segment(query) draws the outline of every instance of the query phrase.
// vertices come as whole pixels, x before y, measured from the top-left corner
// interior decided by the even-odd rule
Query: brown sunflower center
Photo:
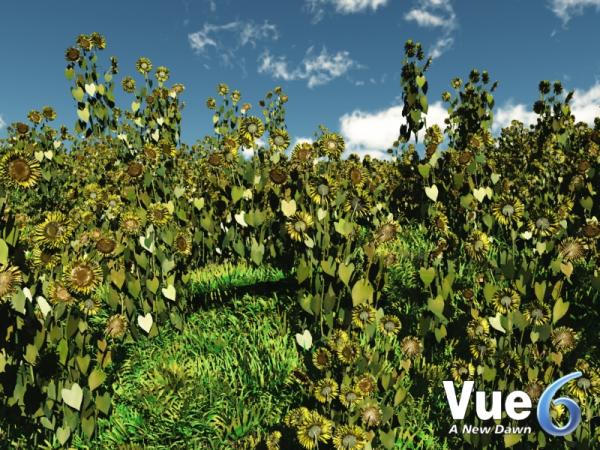
[[[6,272],[2,272],[1,274],[0,272],[0,294],[3,294],[9,291],[12,287],[13,282],[13,278],[11,274]]]
[[[93,283],[94,278],[94,274],[90,267],[86,265],[76,265],[71,271],[71,278],[75,284],[82,287],[88,286]]]
[[[71,297],[71,296],[67,289],[61,286],[58,286],[55,291],[55,295],[58,300],[62,302],[66,302],[70,301]]]
[[[248,132],[252,134],[256,133],[258,129],[257,125],[253,123],[248,126]]]
[[[50,222],[45,226],[44,230],[44,234],[47,238],[52,239],[54,239],[58,237],[61,231],[61,225],[57,222],[52,221],[54,222]]]
[[[127,174],[131,177],[135,178],[140,176],[142,174],[143,170],[143,166],[141,163],[137,162],[131,162],[128,166],[127,170]]]
[[[538,218],[535,224],[538,229],[542,230],[546,230],[550,227],[550,223],[549,219],[545,217],[540,217],[542,218]]]
[[[187,250],[188,247],[186,238],[184,236],[180,236],[176,238],[176,246],[178,250],[182,251]]]
[[[27,161],[21,158],[13,159],[9,164],[9,173],[12,179],[22,182],[27,181],[30,177],[32,173],[32,169]]]
[[[111,239],[107,238],[102,238],[97,241],[96,246],[97,250],[101,252],[101,253],[108,254],[113,252],[116,246],[116,242]]]

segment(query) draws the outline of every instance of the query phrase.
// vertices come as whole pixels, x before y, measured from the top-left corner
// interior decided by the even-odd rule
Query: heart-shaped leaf
[[[434,202],[436,202],[438,197],[439,192],[438,189],[437,185],[433,185],[425,188],[425,190],[426,196]]]
[[[304,330],[303,334],[297,333],[295,336],[296,341],[300,347],[304,349],[305,350],[309,350],[312,346],[313,339],[311,334],[309,330]]]
[[[175,287],[171,284],[166,288],[162,288],[162,292],[163,296],[170,300],[175,301],[176,297],[176,291]]]
[[[296,213],[297,207],[296,203],[294,199],[291,199],[289,202],[285,200],[281,200],[281,209],[283,213],[286,217],[290,217],[294,215]]]
[[[143,315],[138,315],[137,320],[137,322],[141,329],[145,331],[147,333],[149,333],[151,328],[152,328],[153,322],[153,318],[151,314],[147,313],[146,315],[142,316]]]
[[[419,274],[421,279],[426,287],[427,287],[432,283],[435,278],[436,273],[435,268],[431,267],[427,268],[421,267],[419,270]]]
[[[81,405],[83,398],[83,392],[79,384],[75,383],[69,389],[63,388],[61,392],[62,396],[63,402],[72,408],[78,411],[80,410]]]

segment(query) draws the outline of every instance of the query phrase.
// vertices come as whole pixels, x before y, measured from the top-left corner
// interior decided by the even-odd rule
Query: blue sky
[[[421,41],[435,58],[430,71],[430,123],[443,121],[444,108],[438,100],[454,76],[465,76],[471,68],[487,69],[500,83],[496,96],[498,127],[515,117],[525,122],[532,120],[530,106],[537,97],[537,84],[540,79],[561,80],[568,89],[576,89],[574,109],[577,118],[590,122],[600,111],[600,0],[276,0],[138,0],[92,3],[70,0],[56,2],[24,0],[5,2],[0,17],[0,55],[3,63],[0,73],[0,129],[12,122],[24,119],[30,109],[51,105],[58,110],[59,120],[70,126],[75,122],[74,106],[64,74],[64,51],[78,34],[97,31],[105,35],[109,44],[104,56],[116,55],[120,62],[120,77],[134,73],[134,62],[140,55],[150,58],[154,64],[170,67],[172,81],[186,85],[183,139],[189,143],[211,131],[210,113],[205,108],[205,99],[214,94],[216,83],[223,82],[242,91],[243,100],[254,104],[271,88],[280,84],[290,97],[288,112],[290,132],[295,138],[310,137],[320,123],[343,133],[351,149],[376,155],[387,147],[399,128],[399,75],[403,42],[410,38]]]

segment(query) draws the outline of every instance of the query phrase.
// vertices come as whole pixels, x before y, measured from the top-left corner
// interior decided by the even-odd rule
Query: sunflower
[[[224,136],[221,142],[221,151],[224,153],[228,153],[236,157],[239,147],[239,140],[236,134],[230,134],[225,136]]]
[[[81,48],[88,51],[92,49],[94,45],[93,41],[92,41],[90,36],[84,34],[80,34],[77,38],[76,41],[77,45]]]
[[[290,139],[289,135],[287,131],[283,129],[276,129],[271,132],[269,138],[269,144],[272,149],[278,151],[284,151],[289,147],[290,143]]]
[[[231,94],[231,98],[233,103],[236,104],[241,100],[241,95],[240,91],[236,89]]]
[[[136,87],[136,83],[134,79],[130,76],[126,76],[121,82],[122,88],[126,93],[131,93],[135,92]]]
[[[564,261],[578,261],[582,260],[585,256],[586,252],[586,248],[585,243],[583,239],[577,238],[569,237],[562,240],[558,247],[559,254]]]
[[[156,68],[155,75],[156,78],[161,84],[167,81],[168,81],[170,75],[169,73],[169,69],[163,66],[160,66]]]
[[[90,38],[94,46],[96,46],[98,49],[102,50],[106,48],[106,40],[104,36],[97,32],[93,32],[90,36]]]
[[[49,292],[49,297],[50,303],[55,304],[64,304],[68,306],[73,305],[76,299],[73,297],[65,286],[65,285],[55,280],[51,285]]]
[[[31,110],[28,114],[27,116],[29,120],[33,123],[37,124],[41,123],[42,119],[43,119],[42,115],[39,111],[33,110]]]
[[[36,246],[32,252],[32,260],[34,267],[39,268],[45,270],[51,270],[57,266],[60,262],[60,258],[58,254],[48,249],[42,247]]]
[[[43,117],[50,121],[52,121],[56,119],[57,115],[55,111],[52,107],[49,106],[45,106],[42,110]]]
[[[264,133],[265,129],[264,125],[260,119],[254,116],[249,116],[243,118],[241,123],[240,132],[242,140],[246,147],[250,147],[254,145],[254,141],[260,138]]]
[[[477,261],[483,260],[490,248],[490,244],[489,237],[484,233],[478,230],[471,232],[471,234],[466,241],[465,246],[466,250],[470,257]]]
[[[577,343],[578,339],[578,335],[571,327],[562,326],[553,330],[551,334],[552,343],[557,352],[566,353],[570,351],[574,348]]]
[[[362,218],[366,216],[369,212],[372,205],[370,197],[364,193],[360,192],[353,192],[348,195],[345,201],[343,206],[344,212],[349,213],[354,217]]]
[[[374,392],[377,388],[377,383],[374,377],[370,374],[366,374],[357,380],[355,387],[357,391],[364,397],[369,395]]]
[[[578,360],[575,366],[575,369],[582,372],[582,376],[569,382],[567,386],[568,392],[574,397],[578,399],[581,404],[585,404],[587,400],[597,398],[600,394],[600,374],[597,369],[591,367],[589,363],[583,360]]]
[[[539,326],[548,323],[551,314],[549,306],[544,303],[537,302],[533,302],[528,305],[525,309],[523,314],[525,319],[530,325],[534,325]]]
[[[524,211],[524,205],[518,198],[509,195],[505,195],[492,205],[492,215],[500,224],[506,226],[512,223],[516,223],[522,218]]]
[[[353,363],[357,360],[360,355],[360,349],[357,343],[353,342],[354,341],[350,341],[340,345],[337,350],[337,355],[340,361],[344,364],[349,365]]]
[[[341,391],[339,395],[339,399],[343,406],[347,408],[352,408],[361,398],[360,393],[354,388],[348,385],[343,385]]]
[[[337,428],[332,442],[336,450],[362,450],[366,444],[366,434],[363,429],[355,425],[344,425]]]
[[[521,358],[514,352],[510,352],[504,355],[500,359],[500,367],[505,371],[506,375],[511,376],[516,376],[520,378],[520,373],[523,367]]]
[[[212,167],[218,167],[222,165],[223,165],[224,161],[225,158],[224,158],[222,153],[218,152],[213,152],[208,156],[207,161]]]
[[[475,339],[469,346],[469,350],[474,358],[482,360],[487,357],[493,354],[495,349],[492,340],[486,337]]]
[[[110,237],[102,236],[96,242],[95,247],[98,252],[106,256],[112,254],[116,248],[117,244],[115,240]]]
[[[324,347],[320,347],[313,353],[312,358],[313,365],[319,370],[324,370],[330,366],[332,362],[332,356],[330,351]]]
[[[558,221],[555,213],[548,209],[533,216],[533,217],[529,222],[529,228],[532,233],[536,236],[541,237],[548,237],[554,235],[558,231],[559,227]]]
[[[383,413],[380,407],[375,401],[371,400],[364,403],[361,408],[361,420],[364,426],[370,428],[377,427],[381,422]]]
[[[41,175],[40,165],[37,160],[25,155],[23,152],[14,150],[7,153],[0,162],[3,178],[14,186],[28,188],[30,188],[36,185]]]
[[[581,232],[584,237],[590,239],[595,239],[600,237],[600,224],[595,217],[592,219],[588,219],[583,227],[582,226]]]
[[[208,109],[215,109],[217,104],[216,99],[212,97],[209,97],[206,101],[206,105]]]
[[[34,239],[36,243],[53,248],[60,248],[67,244],[68,241],[72,232],[71,223],[63,213],[59,212],[48,212],[43,222],[35,227],[34,235]]]
[[[132,161],[127,164],[127,166],[125,172],[126,174],[128,179],[133,180],[138,179],[143,175],[144,171],[144,165],[141,163],[137,161]]]
[[[228,85],[224,83],[220,83],[217,87],[217,90],[218,94],[222,96],[226,96],[229,92],[229,87]]]
[[[20,135],[26,135],[29,131],[29,126],[26,124],[21,122],[17,122],[15,126],[17,131]]]
[[[191,254],[192,250],[192,234],[188,231],[180,231],[175,237],[174,242],[173,242],[176,252],[182,255],[187,256]]]
[[[309,416],[310,412],[306,407],[301,407],[295,408],[289,410],[284,417],[283,421],[286,426],[290,428],[294,428],[300,425],[303,421],[303,420]]]
[[[65,59],[70,62],[76,62],[80,60],[81,55],[80,51],[77,48],[71,47],[65,51]]]
[[[436,211],[432,221],[432,225],[437,232],[443,235],[447,235],[449,231],[448,218],[444,212],[440,211]]]
[[[153,145],[146,145],[143,149],[143,154],[145,159],[151,164],[155,164],[158,162],[160,155],[157,147]]]
[[[336,351],[340,348],[346,343],[349,342],[349,337],[347,332],[341,329],[335,329],[327,339],[327,344],[331,350]]]
[[[315,153],[314,148],[312,144],[308,142],[301,142],[296,144],[292,152],[291,159],[292,164],[296,166],[303,167],[308,165],[312,165],[314,159]]]
[[[462,359],[456,359],[452,364],[450,370],[453,378],[456,383],[460,383],[472,379],[475,373],[475,368],[473,364]]]
[[[145,76],[152,70],[152,64],[151,62],[148,58],[142,57],[136,61],[136,70],[141,74]]]
[[[314,395],[316,400],[322,403],[330,402],[332,400],[337,397],[339,388],[337,382],[330,378],[325,378],[320,380],[315,384],[314,389]]]
[[[354,307],[352,313],[352,323],[357,327],[362,329],[368,324],[374,323],[375,317],[375,309],[370,305],[366,303],[362,303]]]
[[[95,289],[102,283],[103,277],[101,268],[97,263],[86,258],[78,258],[67,266],[63,274],[65,284],[71,290],[83,294],[88,294]]]
[[[489,333],[489,323],[487,319],[482,317],[477,319],[473,319],[467,324],[466,331],[470,339],[474,339],[486,337]]]
[[[287,174],[283,169],[278,167],[273,167],[269,172],[269,177],[271,181],[275,184],[280,185],[284,184],[287,180]]]
[[[496,291],[496,292],[493,296],[493,306],[496,311],[501,314],[506,314],[511,311],[517,310],[520,304],[521,299],[519,293],[513,289],[509,288],[504,288]]]
[[[527,383],[524,387],[523,391],[531,398],[532,402],[536,402],[541,396],[546,387],[542,382],[538,380],[534,380]]]
[[[119,226],[121,231],[128,235],[136,235],[140,233],[142,225],[142,220],[140,216],[136,212],[132,211],[127,211],[122,214],[120,218],[120,222]]]
[[[400,344],[400,347],[403,354],[410,359],[414,359],[420,357],[423,351],[423,343],[418,337],[414,336],[407,336],[403,338]]]
[[[383,336],[392,337],[397,335],[401,328],[401,323],[397,316],[391,315],[384,315],[379,322],[379,330],[385,335]]]
[[[332,437],[333,424],[331,421],[322,416],[317,411],[312,411],[302,418],[297,430],[297,437],[299,442],[305,449],[310,450],[317,448],[319,442],[325,443]]]
[[[314,223],[313,219],[311,215],[305,212],[298,212],[294,214],[286,224],[286,228],[289,235],[293,240],[301,242],[308,236],[308,232],[312,227]]]
[[[312,180],[308,184],[306,189],[311,200],[318,205],[325,205],[334,201],[337,188],[336,184],[332,178],[326,175],[322,175]]]
[[[162,226],[168,223],[171,219],[172,215],[168,208],[166,204],[160,203],[155,203],[150,206],[148,212],[148,218],[152,224],[158,226]]]
[[[115,339],[119,339],[123,337],[127,331],[128,325],[128,321],[127,317],[121,314],[115,314],[110,317],[107,321],[105,330],[105,334],[111,338]]]
[[[343,138],[339,134],[333,133],[326,133],[318,140],[318,145],[320,156],[327,156],[333,159],[339,159],[345,148],[345,144]]]
[[[90,297],[80,302],[79,307],[84,314],[88,316],[92,316],[97,315],[101,308],[101,304],[99,299]]]
[[[16,291],[16,290],[22,282],[22,274],[19,268],[15,266],[2,265],[0,268],[0,300],[5,300],[13,295]]]

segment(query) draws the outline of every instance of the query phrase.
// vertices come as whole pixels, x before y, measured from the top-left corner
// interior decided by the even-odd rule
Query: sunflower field
[[[73,127],[55,126],[56,114],[51,106],[31,111],[26,120],[12,124],[0,145],[0,448],[241,449],[373,450],[487,448],[600,449],[600,117],[592,126],[575,120],[569,107],[573,95],[558,82],[540,81],[535,124],[528,127],[517,121],[492,134],[495,83],[486,71],[471,70],[464,79],[454,78],[442,96],[448,111],[445,128],[427,124],[429,60],[418,42],[406,41],[401,73],[404,121],[385,161],[346,153],[343,136],[320,125],[313,140],[292,146],[286,123],[287,95],[278,87],[252,105],[223,83],[205,104],[213,113],[214,132],[190,146],[180,140],[184,85],[170,83],[170,71],[146,58],[137,60],[135,76],[121,76],[117,58],[102,59],[107,44],[102,34],[80,35],[65,52],[66,74],[78,119]],[[442,381],[453,380],[458,392],[464,381],[473,379],[476,391],[525,391],[535,404],[548,384],[577,369],[583,375],[563,388],[581,406],[582,422],[573,434],[555,438],[541,430],[533,414],[519,425],[531,425],[531,434],[454,434]],[[570,416],[564,405],[550,407],[554,423],[565,424]],[[116,89],[130,95],[130,105],[116,106]],[[483,425],[471,407],[464,421]]]

